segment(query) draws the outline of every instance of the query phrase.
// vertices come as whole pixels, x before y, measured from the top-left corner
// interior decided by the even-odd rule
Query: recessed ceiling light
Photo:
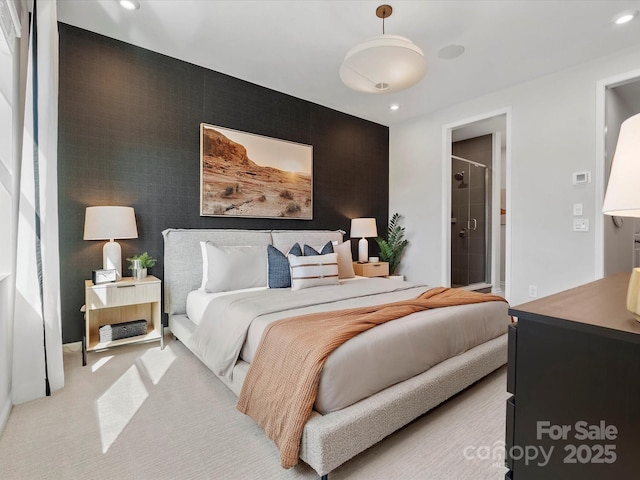
[[[136,0],[118,0],[118,3],[124,8],[128,10],[136,10],[140,8],[140,3]]]
[[[452,44],[441,48],[438,52],[437,56],[441,59],[449,60],[454,59],[462,55],[466,51],[463,45]]]
[[[625,24],[633,20],[638,14],[638,10],[627,10],[620,13],[613,17],[612,21],[617,25]]]
[[[399,110],[400,106],[397,104],[391,104],[389,108],[390,108],[391,111],[395,111]]]

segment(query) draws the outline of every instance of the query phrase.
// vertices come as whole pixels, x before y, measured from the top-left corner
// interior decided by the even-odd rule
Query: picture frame
[[[239,131],[223,127],[200,123],[200,216],[271,218],[313,220],[313,147],[309,145]]]

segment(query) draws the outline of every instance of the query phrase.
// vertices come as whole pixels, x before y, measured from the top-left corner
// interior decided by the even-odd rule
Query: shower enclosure
[[[480,289],[490,286],[490,214],[490,179],[489,168],[485,165],[452,154],[452,171],[451,206],[452,210],[451,227],[451,283],[453,287],[473,286],[473,288]]]

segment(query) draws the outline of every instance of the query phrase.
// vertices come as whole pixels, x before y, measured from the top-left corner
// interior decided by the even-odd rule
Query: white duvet
[[[380,325],[353,338],[334,351],[325,362],[314,408],[322,414],[346,407],[383,389],[420,373],[450,357],[457,355],[506,332],[509,321],[506,302],[488,302],[479,304],[458,306],[423,311]],[[414,298],[429,288],[395,280],[373,278],[343,282],[339,285],[322,286],[299,290],[261,288],[222,294],[207,294],[200,291],[190,293],[187,302],[187,312],[191,320],[199,325],[191,339],[191,348],[216,375],[230,377],[238,358],[251,363],[265,326],[273,321],[302,314],[380,304]]]

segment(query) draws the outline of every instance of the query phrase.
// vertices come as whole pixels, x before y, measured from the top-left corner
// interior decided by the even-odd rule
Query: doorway
[[[599,213],[601,210],[612,161],[616,146],[621,124],[624,120],[640,112],[640,72],[636,71],[624,75],[599,82],[598,97],[598,127],[600,134],[597,138],[601,161],[597,163],[596,210],[599,214],[596,218],[597,239],[596,252],[596,278],[620,272],[627,272],[640,265],[640,220],[633,218],[613,217]]]
[[[444,145],[442,186],[443,191],[442,230],[442,284],[473,290],[490,291],[508,298],[509,292],[510,268],[509,184],[509,160],[510,156],[509,135],[510,109],[506,108],[483,115],[443,126],[443,137]],[[477,144],[482,144],[482,154],[476,151]]]

